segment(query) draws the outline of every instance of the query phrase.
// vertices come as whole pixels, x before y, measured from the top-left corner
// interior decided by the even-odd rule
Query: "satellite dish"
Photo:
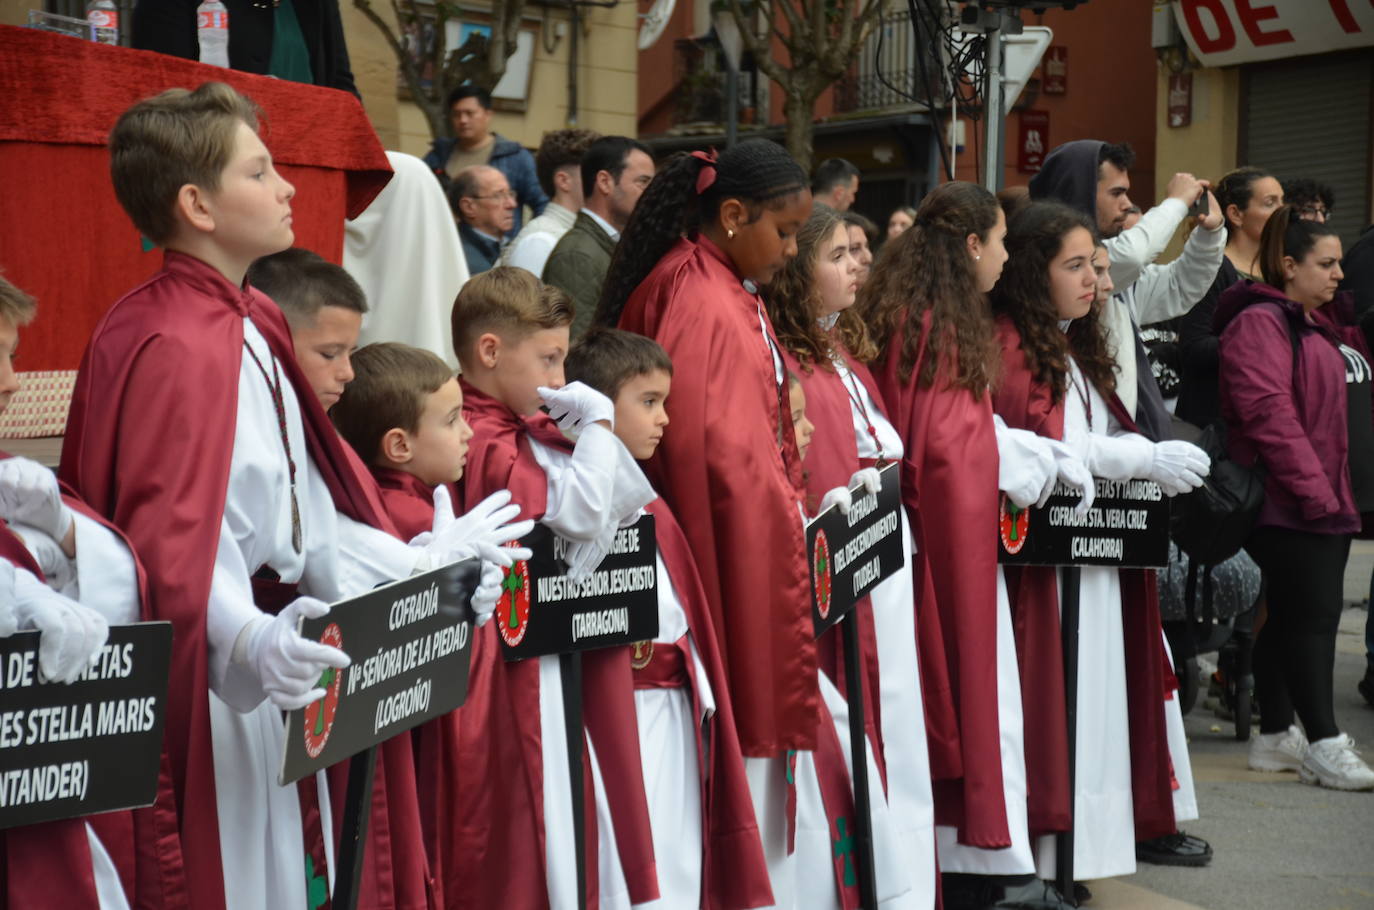
[[[646,50],[656,42],[666,28],[674,10],[676,0],[654,0],[652,7],[643,17],[643,21],[639,31],[637,44],[640,51]]]

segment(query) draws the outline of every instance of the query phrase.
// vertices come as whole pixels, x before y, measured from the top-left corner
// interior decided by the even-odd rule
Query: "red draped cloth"
[[[119,115],[136,101],[171,87],[194,88],[205,81],[225,81],[257,102],[263,109],[261,133],[280,171],[298,190],[293,222],[297,243],[336,263],[341,260],[344,220],[361,212],[391,176],[387,158],[357,98],[346,92],[258,76],[146,51],[102,45],[35,30],[0,25],[0,169],[0,266],[9,280],[37,297],[48,316],[24,331],[24,370],[76,369],[87,340],[106,309],[127,290],[147,279],[161,267],[161,252],[144,250],[140,236],[115,198],[109,174],[108,134]]]

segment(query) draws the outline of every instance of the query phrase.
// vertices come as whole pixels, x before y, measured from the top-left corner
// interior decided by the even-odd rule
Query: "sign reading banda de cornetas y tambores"
[[[326,693],[323,699],[287,714],[283,760],[279,783],[285,785],[334,764],[460,706],[467,696],[473,616],[468,602],[479,580],[480,564],[474,558],[380,587],[359,596],[336,604],[320,619],[303,619],[299,631],[303,637],[342,649],[352,659],[349,668],[325,671],[318,684]]]
[[[657,566],[654,516],[645,514],[634,524],[619,530],[608,553],[593,571],[576,581],[567,577],[564,557],[569,543],[540,523],[519,544],[532,550],[532,558],[507,569],[501,598],[494,614],[506,659],[511,660],[626,645],[653,639],[658,633]]]
[[[41,681],[39,671],[39,632],[24,632],[0,640],[0,829],[153,804],[157,790],[172,639],[171,623],[159,622],[110,627],[108,641],[91,666],[72,684]]]
[[[1001,498],[999,518],[999,562],[1006,564],[1041,565],[1088,565],[1118,567],[1160,567],[1168,564],[1169,502],[1158,484],[1147,480],[1113,481],[1097,478],[1094,504],[1085,512],[1078,511],[1079,493],[1061,484],[1042,508],[1018,509],[1004,494]]]
[[[875,586],[901,568],[906,558],[902,541],[898,474],[895,462],[880,469],[882,485],[878,494],[860,493],[858,486],[852,490],[852,504],[848,514],[842,514],[837,506],[825,510],[807,525],[806,538],[811,568],[813,625],[817,637],[852,610],[855,604]]]

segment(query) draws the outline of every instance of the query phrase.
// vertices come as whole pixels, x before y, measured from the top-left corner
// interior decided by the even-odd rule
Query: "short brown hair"
[[[473,344],[485,333],[492,332],[516,342],[534,331],[571,325],[574,313],[574,304],[566,292],[541,282],[526,270],[516,267],[498,266],[471,278],[457,295],[451,317],[453,345],[461,364],[473,355]]]
[[[672,376],[673,368],[671,359],[664,349],[653,339],[628,331],[605,327],[591,330],[571,347],[564,365],[565,376],[568,382],[580,381],[602,393],[614,402],[624,385],[632,379],[657,371],[662,371]]]
[[[17,287],[0,274],[0,318],[7,321],[17,328],[31,322],[36,313],[36,304],[34,298]]]
[[[238,123],[243,122],[256,132],[260,110],[254,102],[222,82],[206,82],[194,91],[177,88],[139,101],[121,115],[110,133],[111,175],[116,196],[138,230],[155,243],[164,244],[175,230],[174,205],[181,186],[192,184],[212,192],[219,190],[221,175],[232,155]]]
[[[351,363],[355,376],[328,414],[340,433],[366,463],[371,464],[377,459],[382,439],[390,429],[399,428],[411,433],[417,432],[427,396],[437,391],[454,376],[453,370],[432,352],[398,343],[373,343],[352,354]]]
[[[545,132],[535,155],[536,174],[540,185],[548,197],[553,198],[555,191],[553,180],[555,172],[566,167],[579,166],[589,146],[600,138],[600,133],[585,129],[564,129]]]
[[[312,324],[322,306],[335,306],[361,314],[368,310],[365,294],[354,278],[341,267],[304,248],[294,247],[256,260],[249,269],[247,275],[249,284],[265,293],[282,309],[291,325],[296,328]]]

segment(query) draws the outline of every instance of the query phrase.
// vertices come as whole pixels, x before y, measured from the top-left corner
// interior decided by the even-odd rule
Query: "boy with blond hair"
[[[465,808],[463,815],[451,814],[442,864],[446,880],[465,885],[473,907],[578,906],[571,787],[587,791],[587,891],[605,909],[659,897],[635,724],[629,649],[623,646],[583,654],[585,725],[589,739],[585,780],[570,780],[560,661],[555,656],[504,663],[494,623],[474,645],[473,685],[463,711],[456,712],[445,749],[457,770],[455,803]],[[454,347],[460,362],[464,417],[474,430],[458,499],[471,504],[497,489],[509,489],[529,517],[540,521],[567,542],[568,575],[577,579],[595,569],[612,544],[617,530],[654,497],[632,457],[611,431],[615,408],[605,396],[579,383],[564,386],[562,369],[573,312],[567,295],[518,268],[499,266],[470,280],[456,298],[452,316]],[[513,882],[491,875],[481,856],[529,856],[529,844],[541,844],[531,868]],[[499,794],[491,793],[493,780],[506,781]],[[477,723],[481,717],[500,718],[502,723]],[[560,430],[577,435],[573,444]]]
[[[658,497],[644,507],[654,517],[658,557],[659,633],[653,641],[638,644],[632,658],[640,749],[654,839],[661,900],[644,905],[644,910],[695,910],[701,906],[731,910],[772,904],[773,898],[735,727],[726,677],[708,607],[688,543],[665,501]],[[614,433],[638,462],[652,457],[670,423],[664,406],[672,385],[672,362],[661,346],[651,338],[616,329],[594,329],[570,348],[565,375],[606,395],[614,404]]]
[[[139,102],[121,115],[110,135],[111,173],[116,195],[139,231],[166,249],[163,269],[113,305],[94,332],[78,374],[60,472],[135,544],[148,570],[147,617],[172,621],[175,632],[165,742],[174,771],[186,872],[203,907],[299,908],[332,886],[329,791],[321,774],[291,789],[276,786],[284,732],[280,712],[302,708],[324,695],[318,683],[323,670],[348,666],[348,655],[298,635],[298,620],[327,614],[328,603],[472,554],[499,563],[511,558],[487,542],[511,539],[513,529],[468,526],[415,547],[395,538],[372,489],[358,476],[293,356],[290,334],[280,310],[244,280],[253,261],[291,246],[291,185],[278,174],[257,131],[257,108],[224,83],[206,83],[193,92],[176,88]],[[500,571],[485,571],[472,605],[479,615],[494,608]]]

